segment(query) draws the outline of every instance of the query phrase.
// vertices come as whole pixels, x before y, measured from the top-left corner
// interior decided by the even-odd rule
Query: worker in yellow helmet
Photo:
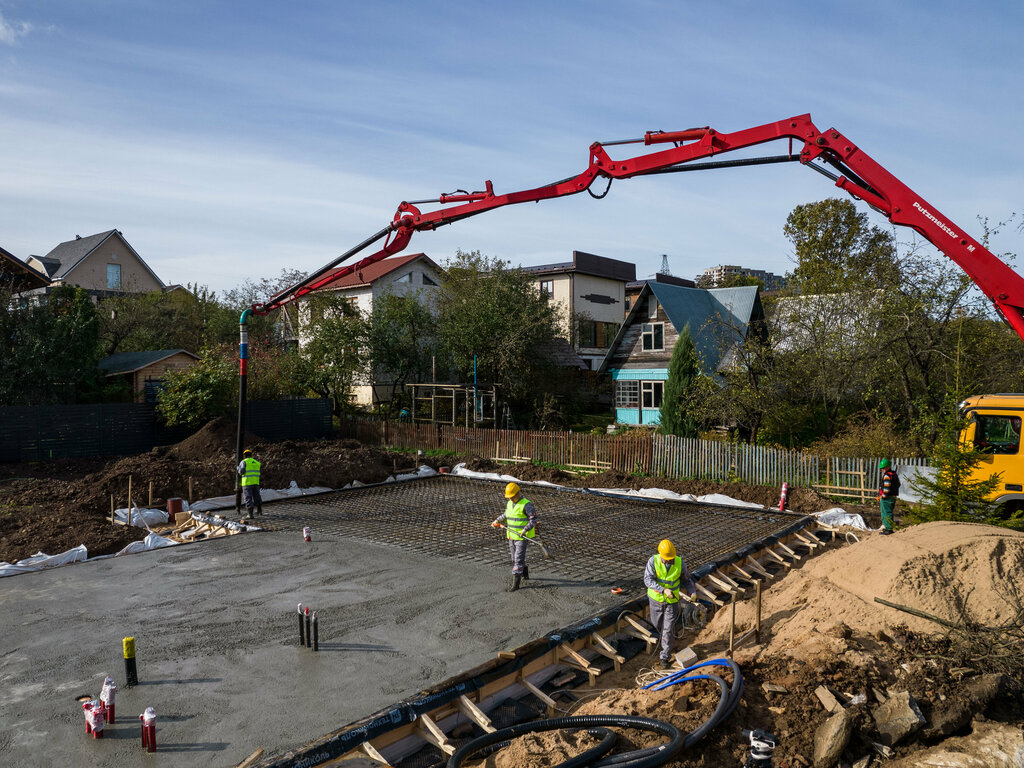
[[[506,591],[512,592],[520,589],[521,579],[529,579],[529,571],[525,561],[526,557],[527,539],[533,539],[537,532],[538,520],[536,509],[532,502],[522,496],[519,485],[511,481],[506,487],[504,494],[507,501],[505,512],[492,522],[492,527],[498,528],[503,525],[506,529],[510,555],[513,563],[512,579]]]
[[[661,639],[660,661],[662,670],[671,668],[675,624],[679,615],[679,602],[684,590],[688,600],[696,600],[696,591],[694,582],[681,557],[677,555],[674,544],[669,539],[663,539],[658,546],[658,552],[649,559],[645,568],[644,579],[648,594],[650,607],[650,621],[660,635]]]
[[[237,474],[240,478],[240,483],[249,520],[254,517],[254,507],[258,515],[262,516],[262,502],[260,490],[260,484],[261,464],[253,456],[253,452],[249,449],[245,449],[242,455],[243,457],[236,469]]]

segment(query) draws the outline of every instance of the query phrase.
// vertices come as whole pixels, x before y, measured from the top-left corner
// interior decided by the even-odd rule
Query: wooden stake
[[[755,641],[760,644],[761,611],[762,605],[762,581],[756,581],[756,612],[755,635]]]
[[[153,502],[153,482],[151,479],[148,484],[148,507],[152,508]]]
[[[132,506],[132,476],[130,473],[128,481],[128,507],[129,513],[128,522],[130,525],[130,517]]]
[[[114,496],[115,495],[111,494],[110,499],[110,515],[111,525],[114,525],[115,515],[115,507]]]
[[[264,749],[261,747],[257,749],[240,763],[235,768],[249,768],[254,765],[257,760],[263,755]]]
[[[733,654],[734,649],[735,627],[735,620],[736,600],[734,594],[731,601],[730,631],[729,636],[729,646],[728,650],[730,658]]]
[[[190,505],[193,498],[193,478],[189,475],[188,482],[188,500]]]

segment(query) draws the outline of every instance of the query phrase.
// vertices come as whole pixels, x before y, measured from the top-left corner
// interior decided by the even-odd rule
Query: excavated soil
[[[111,496],[117,509],[127,507],[130,477],[134,504],[149,506],[149,486],[152,482],[152,506],[164,509],[167,498],[188,498],[190,479],[194,500],[234,493],[236,425],[226,419],[217,419],[189,438],[173,446],[159,447],[145,454],[106,460],[91,458],[0,465],[0,561],[14,562],[40,552],[55,554],[85,543],[90,557],[116,552],[132,541],[145,537],[146,529],[109,524]],[[293,480],[301,487],[319,486],[339,488],[352,481],[379,482],[397,470],[409,470],[417,463],[414,457],[388,452],[349,440],[291,441],[267,443],[250,434],[245,441],[261,462],[264,488],[285,488]]]
[[[132,484],[132,501],[139,506],[149,506],[149,483],[153,486],[152,506],[164,508],[169,497],[189,498],[189,480],[194,500],[233,493],[234,489],[234,451],[237,439],[235,422],[218,418],[192,436],[175,445],[156,448],[145,454],[112,459],[92,458],[0,464],[0,561],[14,562],[40,552],[55,554],[85,543],[90,557],[113,553],[146,534],[145,529],[109,525],[111,496],[117,509],[128,507],[129,478]],[[264,488],[286,488],[292,480],[302,487],[317,486],[339,488],[356,479],[366,483],[383,481],[388,475],[425,463],[434,467],[465,461],[470,469],[511,474],[528,481],[543,480],[576,487],[615,488],[657,487],[697,495],[721,493],[738,499],[775,507],[779,499],[779,488],[735,483],[717,483],[699,480],[681,481],[633,476],[615,470],[587,476],[576,476],[557,469],[529,464],[500,464],[478,457],[419,458],[366,446],[354,440],[283,441],[270,444],[249,433],[245,441],[261,462]],[[808,488],[791,488],[788,507],[795,512],[816,512],[836,505]],[[862,513],[869,524],[878,520],[874,508],[844,507]]]

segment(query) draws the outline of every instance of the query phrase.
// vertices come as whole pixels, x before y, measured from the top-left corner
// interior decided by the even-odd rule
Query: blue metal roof
[[[710,289],[690,288],[661,283],[647,283],[678,333],[688,324],[698,353],[704,364],[704,370],[709,373],[718,371],[727,353],[744,339],[758,303],[758,286],[747,286]]]

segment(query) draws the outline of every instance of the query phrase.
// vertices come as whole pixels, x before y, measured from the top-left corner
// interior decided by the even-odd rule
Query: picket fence
[[[829,495],[868,501],[874,497],[880,481],[879,457],[829,457],[807,452],[736,443],[636,432],[612,435],[550,431],[482,429],[445,425],[374,421],[347,420],[341,424],[342,435],[365,443],[410,450],[436,450],[476,456],[500,462],[532,462],[553,464],[583,473],[617,470],[629,474],[643,474],[676,479],[699,478],[716,481],[736,480],[759,485],[813,486]],[[891,458],[896,467],[927,466],[928,460],[918,457]]]

